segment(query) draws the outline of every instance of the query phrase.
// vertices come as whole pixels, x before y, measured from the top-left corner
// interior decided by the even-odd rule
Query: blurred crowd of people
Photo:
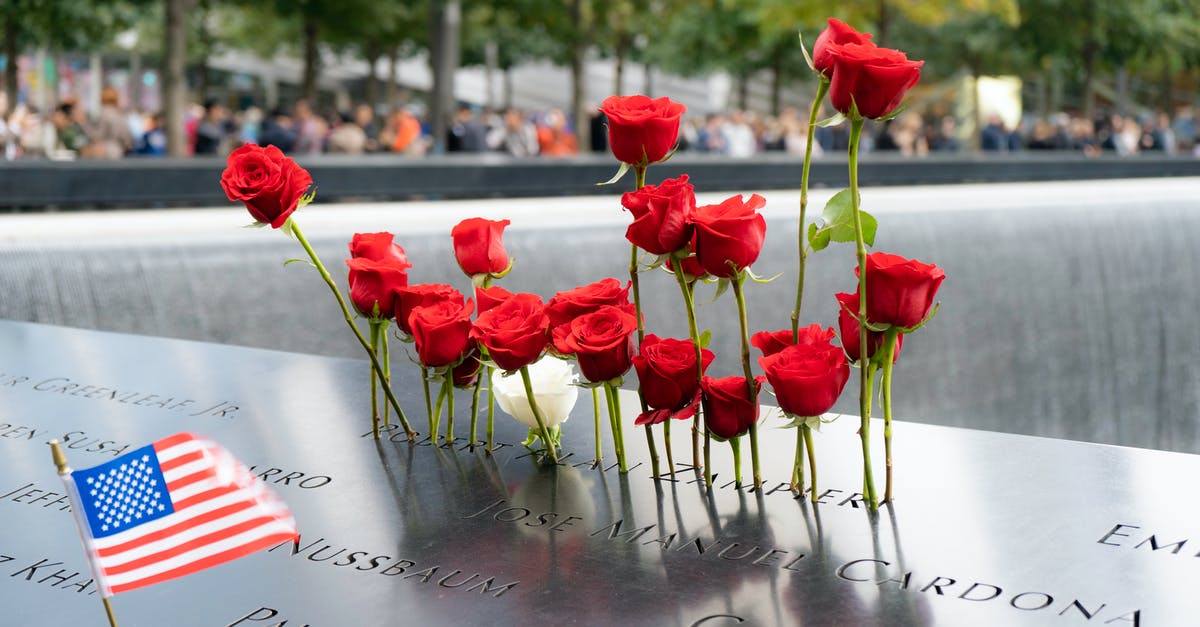
[[[862,150],[910,155],[971,150],[987,152],[1066,151],[1087,154],[1199,154],[1196,117],[1191,107],[1182,107],[1172,116],[1162,111],[1137,117],[1112,114],[1090,120],[1060,112],[1045,118],[1027,115],[1012,129],[997,115],[988,115],[977,134],[964,136],[954,116],[908,111],[864,134]],[[222,156],[245,142],[276,146],[289,155],[393,153],[416,157],[427,154],[435,147],[429,124],[420,106],[397,107],[382,115],[365,103],[346,111],[318,111],[305,100],[268,111],[253,106],[233,112],[217,99],[191,106],[185,117],[186,144],[190,154]],[[96,159],[165,155],[167,142],[161,113],[149,114],[122,108],[117,91],[110,88],[102,91],[98,113],[89,117],[78,103],[67,101],[46,113],[22,102],[0,118],[0,138],[6,158]],[[516,157],[560,157],[606,150],[605,119],[598,111],[589,121],[589,145],[580,147],[572,122],[562,110],[527,111],[513,108],[497,112],[463,104],[453,112],[443,146],[448,153],[504,153]],[[681,125],[679,150],[744,158],[764,153],[804,154],[808,114],[790,106],[775,116],[742,111],[686,117]],[[815,128],[815,154],[844,152],[848,142],[848,124]]]

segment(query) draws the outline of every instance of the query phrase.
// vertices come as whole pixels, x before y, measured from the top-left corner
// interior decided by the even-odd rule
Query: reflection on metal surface
[[[725,447],[714,449],[715,484],[710,491],[692,468],[669,479],[653,480],[640,438],[628,437],[631,473],[619,475],[611,458],[593,468],[589,395],[583,396],[565,430],[562,466],[545,467],[519,445],[525,431],[514,421],[498,415],[498,449],[492,456],[462,440],[455,449],[408,443],[398,431],[371,439],[362,362],[15,323],[0,323],[0,591],[4,625],[93,624],[100,609],[44,442],[58,437],[76,468],[108,461],[122,450],[186,428],[218,440],[269,482],[291,506],[303,536],[298,548],[286,544],[228,565],[113,599],[121,625],[382,625],[386,624],[789,625],[1181,624],[1200,612],[1197,507],[1181,495],[1182,481],[1200,472],[1200,457],[902,423],[896,425],[897,499],[872,517],[860,506],[856,420],[839,419],[816,435],[823,483],[818,506],[788,492],[793,437],[764,423],[764,490],[735,487]],[[414,376],[397,387],[406,409],[424,406]],[[676,460],[688,460],[687,442],[678,442]]]

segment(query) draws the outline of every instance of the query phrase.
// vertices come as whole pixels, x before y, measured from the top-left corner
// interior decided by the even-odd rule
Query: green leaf
[[[712,336],[712,331],[709,329],[707,329],[699,335],[699,343],[701,348],[707,348],[711,340]]]
[[[852,202],[849,188],[834,195],[824,207],[821,218],[824,224],[821,230],[829,229],[829,240],[837,242],[856,242]],[[877,229],[877,220],[868,213],[859,209],[863,231],[863,241],[868,246],[873,246],[875,236]],[[814,249],[818,249],[813,239],[813,234],[810,228],[810,242],[813,242]]]
[[[716,302],[729,288],[731,284],[730,280],[725,278],[718,279],[718,286],[715,294],[710,302]]]
[[[827,127],[836,126],[846,121],[846,116],[840,112],[839,112],[828,118],[817,123],[817,127]]]
[[[799,31],[798,37],[803,55],[808,66],[811,69],[815,72],[817,71],[815,67],[814,63],[804,43],[803,38],[803,33]]]
[[[597,186],[610,185],[615,183],[621,179],[626,174],[630,168],[630,164],[622,162],[616,174],[610,179],[608,181],[596,184]]]
[[[269,223],[265,222],[253,222],[243,226],[242,228],[253,228],[260,229],[269,226]]]
[[[297,258],[293,258],[285,261],[283,265],[286,266],[293,263],[304,263],[313,267],[317,267],[311,261],[304,259]]]
[[[664,266],[664,263],[671,257],[668,255],[657,255],[654,259],[650,264],[645,266],[645,270],[648,271],[656,269]]]
[[[767,284],[783,275],[782,272],[768,278],[762,278],[754,274],[754,273],[748,266],[745,271],[747,275],[753,282],[761,284]]]
[[[808,235],[808,240],[811,247],[816,251],[822,250],[828,246],[830,242],[830,230],[827,228],[819,228],[815,222],[809,224]]]

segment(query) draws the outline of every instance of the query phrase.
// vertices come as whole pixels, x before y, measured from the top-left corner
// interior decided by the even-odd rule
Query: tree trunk
[[[891,14],[888,4],[888,0],[879,0],[878,23],[874,35],[873,43],[883,46],[886,41],[891,21]]]
[[[18,37],[19,33],[19,25],[14,10],[10,8],[5,14],[4,25],[4,53],[7,60],[4,81],[4,90],[7,97],[7,105],[10,111],[16,106],[19,88],[18,79],[18,66],[17,61],[19,53]]]
[[[378,101],[379,89],[379,83],[376,71],[376,66],[381,56],[378,43],[373,40],[368,40],[365,45],[364,56],[368,66],[367,70],[365,86],[365,98],[368,105],[374,109]]]
[[[616,38],[615,55],[614,84],[613,95],[621,95],[625,94],[623,84],[626,65],[626,59],[630,42],[629,36],[625,33],[619,33]]]
[[[503,101],[505,109],[509,109],[513,107],[514,86],[513,82],[512,68],[508,67],[503,70]]]
[[[1174,108],[1173,95],[1173,83],[1170,63],[1164,60],[1160,78],[1160,108],[1166,113],[1171,114]]]
[[[461,16],[461,6],[459,0],[446,0],[431,10],[431,67],[433,82],[430,97],[430,126],[433,139],[432,153],[441,154],[445,152],[446,136],[449,126],[450,114],[454,104],[454,77],[458,67],[459,55]]]
[[[1123,63],[1117,70],[1115,78],[1116,96],[1116,105],[1117,111],[1124,115],[1130,115],[1129,73],[1127,65]]]
[[[738,108],[744,111],[748,109],[748,97],[749,75],[749,71],[742,71],[738,73],[737,82]]]
[[[650,97],[653,97],[654,90],[653,75],[653,67],[647,62],[644,69],[644,94]]]
[[[317,79],[319,59],[318,54],[318,23],[316,19],[307,16],[304,21],[303,34],[303,51],[304,61],[302,85],[302,96],[316,109]]]
[[[584,74],[587,47],[589,39],[586,35],[589,27],[584,13],[583,0],[571,0],[571,16],[577,35],[571,49],[571,110],[578,147],[581,152],[587,151],[590,146],[590,118],[587,114],[585,100],[586,95]]]
[[[388,78],[385,96],[388,108],[390,109],[398,106],[398,91],[399,73],[398,68],[399,58],[399,49],[394,46],[388,50]]]
[[[783,65],[783,50],[778,48],[773,52],[772,65],[771,108],[772,115],[778,116],[781,110],[782,92],[783,83],[785,79]]]
[[[1094,91],[1095,57],[1096,55],[1095,46],[1090,42],[1084,46],[1083,54],[1084,70],[1083,89],[1084,95],[1083,114],[1084,118],[1090,121],[1095,120],[1095,95]]]
[[[167,142],[167,155],[176,157],[188,154],[183,120],[186,103],[186,20],[187,14],[194,0],[165,0],[164,61],[163,84],[163,97]]]

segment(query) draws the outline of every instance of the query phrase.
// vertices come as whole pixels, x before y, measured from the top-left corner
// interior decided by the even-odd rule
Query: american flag
[[[104,597],[179,577],[298,538],[295,522],[286,504],[227,451],[210,440],[188,433],[174,434],[102,465],[64,475],[98,588]]]

